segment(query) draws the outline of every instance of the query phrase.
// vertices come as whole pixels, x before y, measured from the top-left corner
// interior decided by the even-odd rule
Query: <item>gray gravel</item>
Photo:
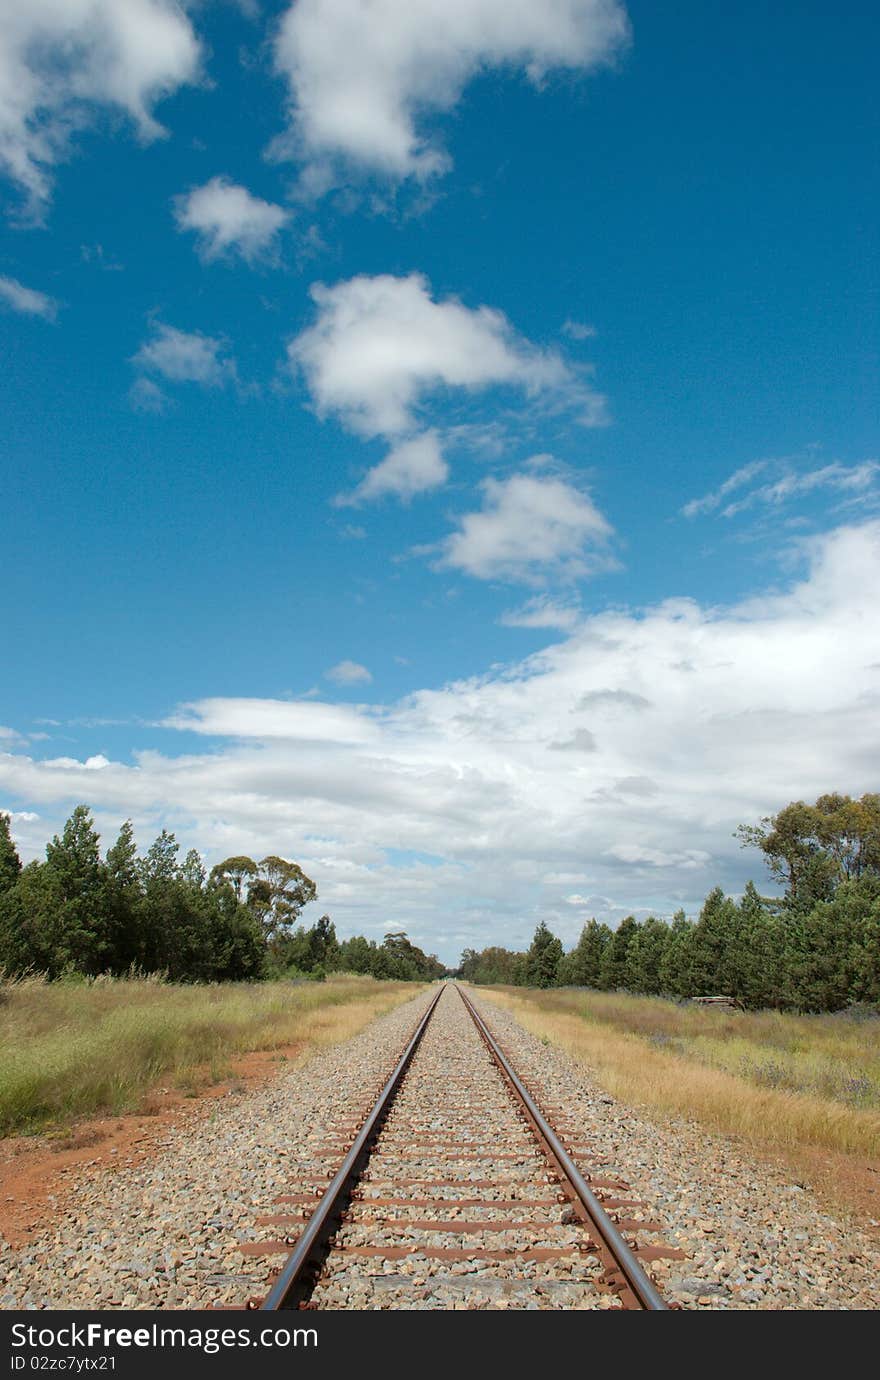
[[[4,1308],[201,1308],[264,1293],[268,1267],[284,1258],[248,1255],[244,1243],[296,1232],[299,1227],[259,1225],[258,1218],[280,1210],[277,1197],[322,1189],[337,1166],[352,1128],[363,1115],[429,999],[422,993],[341,1046],[321,1052],[263,1088],[231,1097],[168,1131],[161,1154],[145,1164],[107,1169],[79,1183],[61,1220],[18,1252],[0,1241],[0,1305]],[[653,1262],[650,1270],[668,1299],[690,1309],[877,1309],[879,1254],[867,1238],[823,1212],[810,1193],[744,1155],[730,1143],[681,1120],[659,1126],[615,1101],[562,1051],[544,1045],[478,992],[483,1013],[540,1103],[557,1108],[550,1118],[571,1142],[584,1169],[627,1184],[626,1218],[655,1223],[659,1231],[639,1229],[638,1240],[676,1245],[686,1259]],[[439,1146],[412,1147],[415,1132],[422,1141],[447,1135],[450,1115],[443,1083],[458,1084],[455,1130],[462,1147],[485,1142],[485,1129],[495,1127],[496,1147],[511,1159],[458,1161],[455,1176],[474,1183],[476,1200],[555,1197],[524,1131],[510,1119],[490,1073],[469,1052],[465,1036],[446,1031],[459,1053],[425,1054],[434,1101],[417,1094],[414,1064],[350,1223],[340,1231],[341,1242],[376,1244],[377,1214],[368,1200],[391,1193],[402,1171],[452,1178]],[[550,1262],[439,1261],[418,1255],[418,1245],[473,1245],[472,1233],[405,1230],[412,1253],[402,1260],[349,1256],[331,1264],[316,1297],[329,1308],[604,1308],[616,1302],[591,1286],[599,1266],[590,1254]],[[487,1222],[493,1209],[458,1207],[458,1191],[431,1189],[423,1219]],[[560,1223],[565,1240],[566,1210],[551,1202],[527,1209],[529,1222]],[[397,1245],[402,1233],[389,1218],[410,1220],[411,1209],[383,1208],[381,1231]],[[438,1007],[457,1029],[458,996],[450,989]],[[526,1245],[528,1235],[501,1237],[507,1244]],[[516,1211],[498,1208],[499,1218],[513,1219]],[[567,1239],[574,1243],[580,1229],[570,1224]]]
[[[352,1040],[321,1052],[260,1089],[225,1098],[200,1120],[194,1117],[169,1131],[161,1154],[144,1165],[118,1167],[82,1180],[73,1193],[69,1208],[55,1229],[38,1234],[23,1250],[14,1250],[0,1239],[0,1308],[73,1308],[202,1309],[214,1303],[239,1302],[252,1293],[265,1293],[266,1260],[242,1255],[237,1246],[261,1234],[255,1219],[270,1210],[278,1194],[326,1185],[329,1168],[340,1158],[315,1154],[327,1145],[330,1125],[356,1122],[373,1102],[379,1081],[388,1075],[428,998],[424,993],[373,1023]]]
[[[372,1155],[361,1197],[337,1237],[338,1249],[330,1255],[311,1300],[320,1308],[446,1310],[469,1308],[550,1309],[604,1309],[617,1306],[616,1297],[596,1287],[603,1271],[595,1253],[585,1254],[586,1234],[566,1204],[560,1204],[545,1160],[517,1114],[513,1100],[456,991],[449,986],[441,998]],[[387,1260],[358,1253],[378,1247],[395,1251]],[[407,1205],[384,1206],[385,1198],[410,1198]],[[555,1252],[551,1259],[532,1257],[543,1250]],[[450,1251],[468,1258],[444,1258]]]
[[[533,1037],[507,1012],[477,991],[470,993],[523,1079],[539,1096],[539,1102],[561,1109],[548,1118],[588,1152],[574,1157],[585,1171],[595,1166],[602,1175],[623,1177],[646,1208],[626,1211],[633,1218],[645,1212],[663,1227],[657,1238],[641,1231],[640,1240],[661,1240],[683,1248],[686,1262],[655,1261],[650,1270],[666,1299],[687,1308],[773,1310],[873,1310],[880,1307],[880,1251],[867,1235],[829,1215],[809,1190],[791,1182],[784,1174],[752,1159],[731,1141],[680,1118],[658,1124],[612,1098],[568,1054]]]

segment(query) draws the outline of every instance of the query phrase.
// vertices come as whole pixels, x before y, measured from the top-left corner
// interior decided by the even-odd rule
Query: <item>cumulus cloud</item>
[[[406,0],[375,0],[368,6],[352,0],[299,0],[288,9],[275,34],[275,67],[288,83],[290,95],[290,129],[273,144],[274,155],[306,162],[305,185],[318,192],[333,184],[341,167],[400,180],[411,177],[423,180],[446,170],[451,163],[444,149],[417,128],[418,117],[453,108],[470,78],[492,68],[523,71],[536,86],[554,69],[587,70],[612,61],[628,43],[629,27],[624,7],[616,0],[543,0],[539,6],[527,0]]]
[[[196,332],[185,332],[160,322],[154,322],[152,338],[142,345],[132,361],[135,366],[146,373],[154,373],[173,383],[193,382],[209,387],[219,387],[236,378],[235,362],[226,355],[225,341]]]
[[[739,891],[750,875],[766,886],[760,856],[739,850],[734,827],[833,788],[857,795],[875,787],[880,766],[880,631],[875,606],[880,573],[880,521],[838,529],[802,547],[809,567],[786,589],[724,609],[677,599],[639,610],[612,610],[584,617],[570,635],[530,657],[439,688],[425,688],[389,706],[211,698],[183,707],[165,721],[166,728],[200,735],[204,751],[135,752],[131,763],[40,762],[13,744],[0,753],[0,807],[39,811],[42,843],[79,798],[92,802],[107,836],[130,814],[146,842],[164,825],[214,859],[236,852],[293,856],[319,884],[321,910],[330,910],[341,932],[377,933],[395,916],[418,940],[454,959],[465,944],[527,945],[538,918],[547,918],[570,943],[591,911],[612,921],[627,913],[695,911],[711,885]],[[554,747],[586,731],[596,740],[594,752],[561,751]]]
[[[380,463],[368,471],[365,477],[351,494],[341,495],[335,500],[337,506],[354,506],[390,495],[397,497],[406,502],[418,494],[437,488],[445,483],[449,474],[449,467],[442,453],[439,437],[436,431],[432,430],[398,443]]]
[[[607,548],[613,530],[587,494],[559,478],[520,472],[505,480],[487,479],[482,483],[484,502],[481,510],[461,516],[458,529],[442,541],[439,566],[460,570],[477,578],[540,582],[552,574],[569,578],[615,568],[616,563]]]
[[[372,681],[372,675],[366,667],[350,660],[344,660],[325,672],[325,678],[341,685],[347,685],[361,683],[368,683]]]
[[[57,314],[58,304],[54,299],[39,291],[26,287],[17,280],[6,276],[0,276],[0,301],[17,313],[38,316],[53,322]]]
[[[174,0],[32,0],[18,4],[11,1],[0,6],[0,168],[23,192],[28,216],[39,220],[50,195],[52,167],[67,154],[71,132],[90,118],[96,106],[124,112],[133,121],[140,139],[152,140],[166,133],[153,114],[155,104],[182,85],[197,79],[201,48],[188,17]]]
[[[332,286],[315,284],[310,291],[317,308],[317,320],[287,345],[290,365],[303,370],[319,415],[335,414],[351,429],[367,437],[405,435],[416,429],[416,408],[426,394],[441,387],[475,389],[502,384],[514,385],[531,393],[571,381],[561,357],[538,349],[516,334],[504,314],[485,306],[470,310],[454,298],[434,301],[427,278],[416,272],[405,277],[360,275]]]
[[[247,189],[222,176],[216,176],[203,185],[192,189],[174,200],[175,219],[179,230],[196,232],[200,254],[204,259],[211,260],[237,253],[249,263],[272,256],[276,250],[278,234],[289,219],[289,212],[283,208],[252,195]]]
[[[853,494],[862,493],[873,487],[880,471],[880,463],[870,460],[851,466],[834,463],[806,470],[786,461],[760,460],[740,468],[716,490],[688,502],[681,510],[684,516],[690,518],[720,510],[720,517],[731,518],[748,509],[761,505],[779,506],[790,500],[827,489]],[[742,496],[725,503],[734,492],[743,490],[760,474],[766,474],[769,468],[777,476],[751,488]]]
[[[443,486],[450,472],[443,447],[459,445],[499,450],[499,427],[460,422],[443,430],[425,426],[424,413],[454,390],[469,396],[489,388],[512,387],[532,398],[542,394],[554,407],[569,406],[580,423],[591,426],[605,421],[605,399],[579,374],[574,374],[557,352],[541,349],[517,333],[503,313],[483,305],[472,310],[453,297],[436,301],[425,275],[414,273],[404,277],[363,275],[329,286],[315,283],[310,292],[317,309],[315,321],[287,344],[290,371],[303,373],[318,415],[335,415],[348,430],[367,438],[382,436],[392,445],[384,460],[372,467],[352,492],[337,496],[336,506],[356,505],[392,495],[406,502],[419,493]]]

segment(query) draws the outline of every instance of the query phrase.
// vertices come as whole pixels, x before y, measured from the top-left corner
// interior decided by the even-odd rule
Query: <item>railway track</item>
[[[270,1311],[297,1308],[356,1309],[449,1309],[478,1307],[665,1310],[667,1306],[644,1267],[649,1260],[682,1253],[642,1239],[659,1225],[625,1215],[640,1208],[623,1180],[594,1177],[589,1171],[588,1127],[559,1126],[555,1131],[493,1036],[489,1023],[464,990],[448,982],[431,997],[396,1064],[379,1086],[367,1090],[367,1109],[344,1107],[315,1156],[329,1171],[303,1165],[291,1187],[256,1224],[267,1236],[238,1246],[244,1254],[267,1257],[266,1292],[239,1306]]]

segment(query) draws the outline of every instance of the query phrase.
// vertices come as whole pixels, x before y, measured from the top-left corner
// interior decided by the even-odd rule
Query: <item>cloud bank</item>
[[[205,742],[205,751],[136,752],[129,764],[94,753],[88,763],[38,761],[15,747],[0,755],[0,806],[51,816],[20,830],[36,849],[80,798],[94,804],[107,831],[131,813],[145,842],[164,824],[215,858],[234,852],[276,852],[296,858],[319,883],[321,909],[329,910],[342,930],[380,934],[390,920],[454,959],[464,944],[527,943],[538,917],[548,918],[570,942],[592,910],[614,921],[631,909],[669,914],[680,904],[693,911],[713,884],[739,888],[750,874],[766,885],[759,857],[742,854],[731,834],[736,825],[831,788],[858,794],[875,786],[880,765],[880,633],[873,594],[880,580],[880,522],[843,527],[804,546],[807,571],[791,588],[727,608],[706,608],[691,600],[672,600],[640,611],[613,610],[585,617],[561,640],[531,658],[435,689],[424,689],[390,706],[211,698],[183,707],[164,722],[170,735],[182,730]]]

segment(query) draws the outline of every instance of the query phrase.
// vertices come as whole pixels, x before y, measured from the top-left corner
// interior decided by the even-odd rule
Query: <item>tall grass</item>
[[[838,1016],[793,1016],[774,1012],[742,1013],[684,1006],[659,999],[567,990],[481,989],[481,993],[507,1007],[530,1031],[567,1049],[575,1058],[591,1066],[602,1083],[622,1101],[691,1117],[714,1130],[736,1134],[756,1144],[788,1147],[809,1146],[851,1154],[880,1156],[880,1020],[857,1021]]]
[[[349,1038],[375,1017],[418,993],[418,986],[351,976],[332,978],[324,983],[275,982],[259,984],[171,985],[149,977],[49,983],[38,977],[0,984],[0,1133],[33,1129],[100,1111],[116,1112],[136,1105],[144,1092],[161,1079],[187,1085],[204,1075],[219,1077],[235,1054],[301,1043],[303,1051]]]

